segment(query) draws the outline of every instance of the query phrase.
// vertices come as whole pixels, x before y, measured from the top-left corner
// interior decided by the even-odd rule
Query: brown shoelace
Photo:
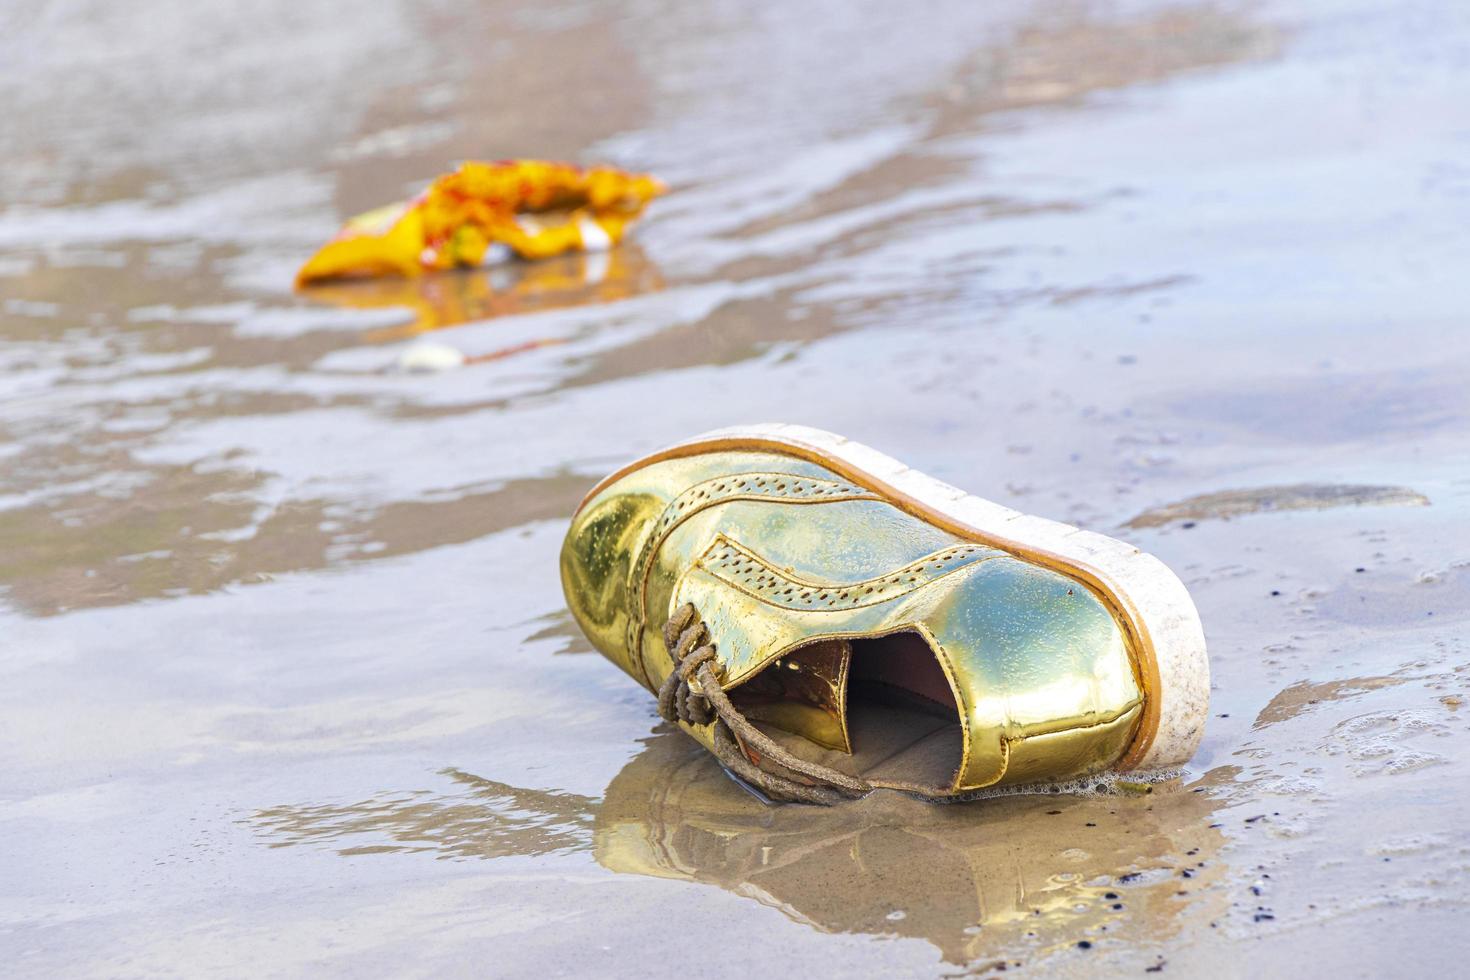
[[[671,615],[664,627],[664,641],[675,667],[658,690],[659,713],[664,719],[696,725],[714,724],[714,752],[721,763],[742,779],[776,800],[826,805],[861,796],[874,789],[868,782],[820,764],[804,761],[782,748],[745,718],[728,698],[714,673],[715,646],[693,603],[685,603]],[[773,771],[752,762],[747,751],[781,771]]]

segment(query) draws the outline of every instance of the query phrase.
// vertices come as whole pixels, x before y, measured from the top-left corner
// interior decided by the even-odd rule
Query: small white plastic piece
[[[399,369],[412,372],[438,372],[456,369],[463,366],[467,360],[466,355],[457,349],[445,344],[430,342],[418,342],[404,349],[397,358],[397,365]]]
[[[594,220],[584,215],[578,218],[578,227],[581,233],[583,248],[589,252],[600,252],[609,250],[613,243],[607,232]]]

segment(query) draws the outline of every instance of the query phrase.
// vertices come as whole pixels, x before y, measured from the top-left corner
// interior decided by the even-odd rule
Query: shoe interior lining
[[[940,793],[951,787],[962,758],[963,734],[951,687],[931,648],[917,633],[907,632],[878,638],[853,641],[847,693],[847,721],[853,751],[851,755],[823,748],[806,739],[762,723],[759,727],[789,751],[802,758],[818,762],[878,784],[892,782],[922,785]]]

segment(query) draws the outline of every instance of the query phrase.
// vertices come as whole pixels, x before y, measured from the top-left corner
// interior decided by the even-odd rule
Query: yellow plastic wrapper
[[[526,160],[490,162],[466,162],[455,172],[437,178],[416,198],[356,216],[297,272],[297,286],[336,278],[420,275],[424,272],[482,265],[492,244],[501,243],[523,259],[542,259],[576,250],[605,248],[617,243],[650,202],[667,188],[652,176],[603,167],[585,169],[571,164]]]

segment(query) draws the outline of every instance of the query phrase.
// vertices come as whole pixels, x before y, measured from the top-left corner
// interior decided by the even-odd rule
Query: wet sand
[[[822,14],[782,4],[357,6],[148,4],[110,10],[29,3],[0,15],[0,378],[0,949],[9,975],[646,975],[652,967],[696,974],[1294,976],[1456,973],[1470,949],[1460,922],[1470,904],[1470,331],[1469,18],[1457,3],[849,4]],[[771,419],[831,428],[1004,505],[1123,536],[1168,561],[1194,592],[1214,655],[1213,717],[1184,778],[1149,791],[931,806],[887,794],[832,810],[762,806],[654,712],[653,699],[588,648],[563,607],[555,564],[564,522],[587,486],[628,458],[710,427]],[[290,293],[293,268],[347,215],[401,196],[457,158],[521,155],[604,161],[660,173],[675,188],[618,253],[404,283]],[[480,360],[444,374],[393,371],[404,348],[425,336]]]

